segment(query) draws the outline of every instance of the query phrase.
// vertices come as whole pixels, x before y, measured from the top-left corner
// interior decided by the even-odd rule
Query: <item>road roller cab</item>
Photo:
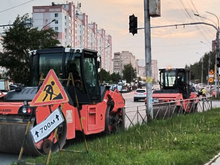
[[[191,92],[189,72],[191,72],[187,69],[181,68],[169,68],[165,69],[161,69],[159,70],[160,74],[160,90],[155,90],[152,95],[154,103],[163,102],[175,102],[178,107],[182,107],[182,109],[186,111],[186,112],[192,110],[191,106],[194,105],[194,107],[197,107],[198,100],[197,95],[193,92]]]
[[[64,103],[62,111],[65,120],[59,127],[58,136],[59,141],[55,141],[54,151],[65,144],[66,139],[74,139],[76,131],[82,131],[79,116],[79,112],[80,112],[85,135],[87,135],[105,132],[109,133],[117,131],[119,129],[124,129],[124,110],[125,102],[119,90],[111,91],[108,86],[99,86],[98,71],[99,65],[97,53],[96,51],[85,49],[56,47],[45,49],[30,51],[31,65],[30,74],[31,76],[29,82],[31,85],[28,87],[17,87],[6,95],[4,102],[0,102],[0,152],[18,153],[20,149],[24,136],[28,118],[31,116],[31,128],[37,125],[46,119],[54,110],[60,106],[58,103],[50,106],[46,106],[30,107],[29,104],[33,99],[37,93],[42,83],[42,79],[46,77],[51,68],[53,69],[68,97],[69,103]],[[53,133],[35,144],[30,133],[28,135],[28,139],[24,147],[24,153],[34,155],[47,154],[53,138]],[[43,100],[47,97],[51,97],[51,101],[54,97],[59,97],[59,93],[54,92],[51,96],[45,96]],[[67,78],[72,74],[73,79],[74,83],[73,83]],[[51,80],[51,87],[52,89],[54,84]]]

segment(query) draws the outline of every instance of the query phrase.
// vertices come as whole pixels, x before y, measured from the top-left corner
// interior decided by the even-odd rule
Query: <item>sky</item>
[[[138,30],[138,34],[132,35],[129,31],[129,15],[133,14],[138,17],[138,28],[144,28],[144,0],[119,0],[121,1],[113,0],[78,0],[73,3],[81,2],[81,11],[88,15],[89,22],[95,22],[98,24],[98,28],[102,28],[106,30],[106,34],[112,36],[113,49],[113,53],[116,52],[129,51],[138,59],[145,59],[145,42],[144,30]],[[204,25],[183,26],[163,28],[151,28],[151,56],[153,60],[157,60],[158,64],[158,68],[165,68],[169,66],[174,67],[185,67],[185,65],[189,65],[199,61],[205,53],[208,53],[212,49],[211,44],[212,40],[215,40],[216,36],[216,31],[213,27]],[[171,25],[196,22],[206,22],[218,26],[218,21],[216,17],[206,12],[208,11],[220,18],[220,0],[214,0],[208,1],[206,0],[161,0],[161,17],[150,18],[151,27],[167,25]],[[66,1],[62,0],[1,0],[0,11],[0,25],[11,23],[14,21],[17,15],[23,15],[27,13],[32,17],[32,6],[38,6],[51,5],[52,2],[59,3],[66,3]],[[5,30],[0,27],[0,34]],[[202,17],[198,17],[193,14],[198,14]]]

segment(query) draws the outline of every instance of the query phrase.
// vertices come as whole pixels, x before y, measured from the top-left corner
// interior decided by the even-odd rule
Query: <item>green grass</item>
[[[116,165],[120,164],[133,165],[203,165],[216,155],[220,150],[220,109],[214,109],[207,112],[177,116],[173,118],[164,120],[155,120],[150,123],[133,127],[125,132],[93,139],[88,141],[89,153],[80,153],[62,152],[53,154],[50,163],[52,165],[98,165]],[[84,143],[71,145],[68,149],[85,151]],[[47,156],[43,156],[35,159],[31,159],[30,162],[42,163],[46,163]]]
[[[220,100],[220,97],[215,98],[215,97],[210,98],[213,100]]]

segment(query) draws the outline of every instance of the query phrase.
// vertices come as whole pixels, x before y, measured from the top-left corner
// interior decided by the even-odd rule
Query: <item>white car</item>
[[[144,100],[146,97],[146,89],[137,89],[136,91],[135,89],[134,96],[134,102],[138,101],[139,100]]]

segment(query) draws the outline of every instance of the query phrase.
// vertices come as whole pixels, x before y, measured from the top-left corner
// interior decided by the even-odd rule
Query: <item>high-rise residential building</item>
[[[158,69],[157,60],[152,60],[151,63],[152,73],[152,77],[155,83],[156,82],[158,81],[158,76],[159,70]]]
[[[145,76],[146,78],[146,70],[144,62],[145,64],[145,60],[143,59],[138,59],[138,67],[137,72],[139,76],[144,78]],[[159,71],[158,69],[157,60],[153,60],[151,61],[152,75],[153,81],[156,82],[158,81],[158,75]]]
[[[118,52],[114,53],[113,64],[113,72],[118,73],[121,75],[122,75],[122,71],[124,67],[124,65],[130,64],[131,62],[132,67],[136,69],[137,75],[138,76],[143,78],[143,80],[146,76],[145,60],[143,59],[136,59],[134,55],[131,52],[127,51],[121,51],[123,52]],[[158,71],[157,60],[153,60],[151,61],[152,73],[152,77],[155,83],[156,82],[158,81]]]
[[[87,14],[81,12],[81,2],[76,5],[72,2],[68,2],[65,4],[56,4],[52,1],[52,5],[44,6],[33,6],[33,27],[38,27],[39,31],[48,28],[52,28],[59,33],[58,34],[57,38],[59,41],[61,46],[65,46],[76,47],[92,49],[97,51],[101,57],[102,62],[101,67],[107,71],[112,71],[112,39],[110,35],[107,35],[105,29],[98,29],[98,25],[94,22],[89,23]]]
[[[124,69],[124,65],[131,64],[134,69],[137,69],[135,56],[130,52],[128,51],[121,51],[123,52],[118,52],[114,53],[113,64],[113,72],[118,73],[121,75],[122,75],[122,70]]]

